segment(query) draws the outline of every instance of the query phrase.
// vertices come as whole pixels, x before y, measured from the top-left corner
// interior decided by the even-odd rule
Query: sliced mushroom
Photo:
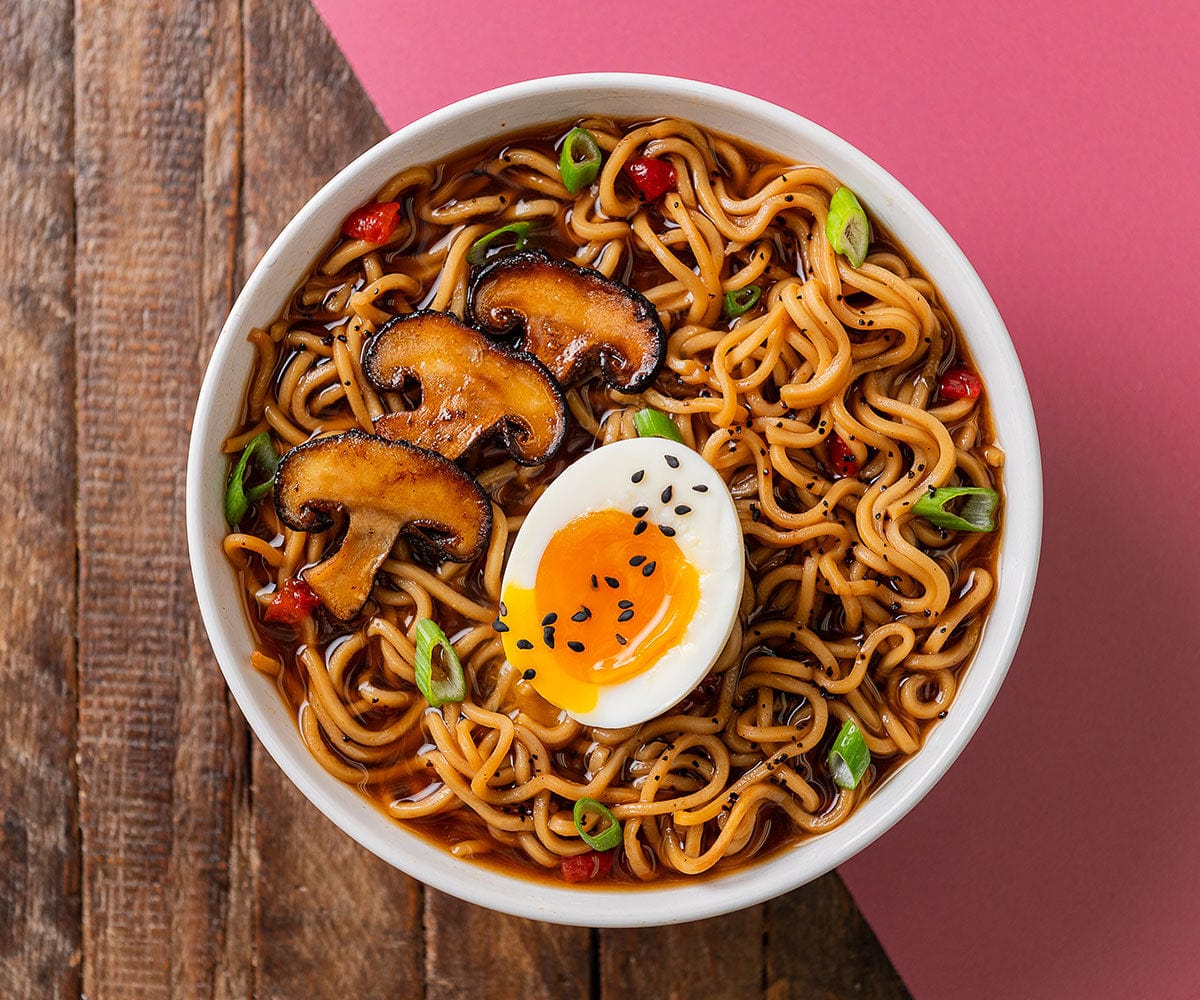
[[[524,251],[500,258],[480,271],[472,284],[468,313],[476,323],[498,336],[520,326],[518,346],[539,359],[559,382],[567,386],[584,375],[598,360],[606,382],[617,391],[636,393],[650,386],[666,358],[666,334],[653,305],[640,293],[591,269],[549,257],[544,251]]]
[[[365,350],[362,363],[367,377],[381,390],[399,391],[410,378],[420,382],[422,399],[415,409],[387,414],[374,421],[375,432],[386,438],[403,440],[435,451],[449,459],[457,459],[476,441],[497,432],[513,458],[525,465],[539,464],[551,457],[561,444],[567,427],[567,411],[561,388],[534,357],[494,345],[484,334],[462,323],[453,314],[425,311],[397,317],[383,326]]]
[[[349,517],[344,538],[337,550],[304,572],[305,579],[332,614],[345,621],[355,617],[371,592],[376,571],[389,553],[399,532],[404,531],[413,550],[425,558],[469,562],[485,548],[492,528],[492,505],[475,480],[452,462],[435,453],[398,441],[392,441],[353,430],[298,445],[283,457],[276,472],[274,494],[276,510],[283,523],[298,531],[321,531],[331,526],[330,512],[341,508]]]

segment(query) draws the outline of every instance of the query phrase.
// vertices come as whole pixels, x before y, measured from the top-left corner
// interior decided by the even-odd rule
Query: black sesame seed
[[[686,505],[678,505],[674,507],[674,513],[681,516],[691,513],[691,508]]]
[[[609,576],[604,577],[605,582],[609,587],[613,589],[617,589],[620,585],[619,581],[616,578]]]
[[[575,652],[582,652],[586,649],[582,642],[572,640],[567,643],[568,648]]]
[[[633,618],[635,614],[633,610],[625,610],[616,618],[619,623],[627,622]]]
[[[640,483],[643,479],[645,474],[644,470],[639,470],[631,476],[631,482],[635,484]]]
[[[643,520],[639,520],[633,530],[633,535],[637,536],[644,532],[648,526],[647,522]]]
[[[948,712],[944,710],[939,712],[937,718],[941,719],[947,718]]]
[[[648,577],[652,575],[656,568],[656,561],[651,561],[644,565],[641,570],[643,576]]]
[[[637,505],[630,513],[636,518],[643,518],[649,509],[646,505]]]
[[[708,486],[704,484],[696,484],[691,488],[695,491],[699,493],[706,493],[708,490]]]
[[[551,649],[554,649],[555,639],[554,630],[551,626],[544,630],[543,637],[543,641],[546,646]]]
[[[622,600],[618,602],[618,607],[621,609],[626,609],[634,607],[634,602],[630,600]]]
[[[637,567],[647,560],[647,556],[639,554],[634,556],[629,559],[629,565],[633,567]]]
[[[615,633],[614,635],[619,645],[623,646],[627,644],[627,640],[619,633]]]
[[[508,610],[504,602],[500,601],[498,608],[500,616],[505,616],[508,614]]]
[[[669,467],[673,469],[678,468],[680,464],[679,460],[676,456],[669,454],[665,454],[664,458]]]
[[[590,578],[591,585],[593,589],[597,589],[599,585],[597,577],[594,573]]]
[[[672,526],[659,524],[657,527],[662,534],[667,537],[673,537],[676,535],[676,531]]]
[[[555,624],[558,618],[557,614],[554,612],[550,612],[544,616],[541,622],[543,627],[553,625]]]
[[[533,679],[536,675],[536,670],[532,668],[529,668],[524,671],[522,675],[523,679],[528,680]]]
[[[665,504],[671,501],[673,490],[672,486],[668,485],[663,491],[661,495],[661,502]]]
[[[498,618],[492,623],[493,630],[499,633],[504,633],[509,631],[509,626]]]
[[[588,620],[591,616],[590,609],[582,605],[580,610],[570,617],[573,622],[583,622]]]
[[[517,648],[523,650],[530,650],[534,648],[532,642],[526,639],[519,639],[516,644]]]

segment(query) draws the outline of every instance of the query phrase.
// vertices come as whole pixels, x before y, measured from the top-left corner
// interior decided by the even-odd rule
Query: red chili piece
[[[348,238],[359,239],[378,244],[386,241],[397,228],[400,205],[394,202],[368,203],[349,215],[342,226],[342,234]]]
[[[981,395],[983,387],[979,375],[967,368],[961,367],[946,371],[939,382],[938,389],[938,396],[944,400],[959,400],[965,398],[977,398]]]
[[[668,162],[663,160],[643,157],[629,161],[624,167],[624,172],[637,191],[643,201],[653,201],[676,187],[676,175],[674,167]]]
[[[857,475],[859,471],[859,465],[847,443],[834,432],[829,436],[827,444],[827,458],[832,470],[840,476],[849,477]]]
[[[300,623],[306,617],[320,604],[320,600],[311,588],[304,580],[290,577],[276,593],[263,615],[264,620],[294,625]]]
[[[561,870],[564,880],[573,883],[598,879],[610,873],[612,868],[612,852],[593,852],[582,855],[564,858],[561,862]]]

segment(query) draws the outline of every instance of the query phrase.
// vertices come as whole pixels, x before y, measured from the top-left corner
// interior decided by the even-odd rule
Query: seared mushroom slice
[[[380,390],[400,390],[409,378],[420,381],[422,400],[416,409],[387,414],[374,421],[375,432],[383,437],[407,441],[453,459],[460,457],[478,439],[498,432],[514,460],[530,466],[550,459],[561,443],[567,427],[566,405],[560,387],[534,357],[494,345],[483,333],[465,325],[453,314],[425,311],[397,317],[384,325],[364,351],[363,365],[366,375]]]
[[[389,553],[399,532],[404,531],[414,551],[428,558],[467,563],[485,548],[492,528],[492,504],[474,479],[444,457],[399,441],[392,441],[353,430],[297,445],[282,458],[276,472],[274,491],[275,508],[282,522],[298,531],[321,531],[333,524],[328,512],[340,508],[349,516],[344,539],[336,551],[305,571],[304,578],[325,605],[338,619],[349,620],[360,611],[371,591],[375,574]]]
[[[652,383],[664,362],[667,337],[654,306],[642,294],[597,272],[534,250],[503,256],[480,271],[472,284],[468,313],[475,323],[498,335],[521,325],[518,346],[539,359],[559,382],[567,386],[581,377],[598,361],[607,384],[620,392],[639,393]]]

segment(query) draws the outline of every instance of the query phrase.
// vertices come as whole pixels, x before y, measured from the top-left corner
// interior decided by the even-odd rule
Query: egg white
[[[639,504],[650,508],[645,518],[651,525],[667,525],[675,530],[674,541],[698,573],[698,606],[678,645],[665,651],[654,665],[621,682],[596,686],[596,708],[583,712],[565,711],[582,724],[607,728],[619,728],[644,722],[677,704],[707,675],[729,638],[735,624],[745,576],[743,537],[732,497],[720,475],[699,454],[682,444],[655,437],[616,441],[583,456],[561,473],[534,504],[517,534],[505,568],[502,593],[511,585],[533,590],[542,554],[556,533],[576,518],[607,509],[629,512]],[[672,498],[666,504],[660,499],[666,486],[672,486]],[[675,514],[677,504],[691,508],[689,513]],[[678,461],[677,469],[669,466],[667,455]],[[697,484],[708,488],[704,493],[693,489]],[[580,553],[581,563],[586,566],[587,553]],[[632,481],[640,470],[640,483]]]

